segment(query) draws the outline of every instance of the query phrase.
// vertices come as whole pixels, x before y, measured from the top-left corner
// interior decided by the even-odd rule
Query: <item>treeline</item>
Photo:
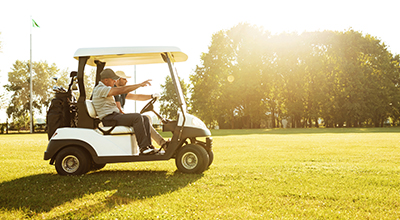
[[[190,77],[191,85],[191,112],[204,120],[207,125],[223,128],[238,128],[281,127],[287,123],[287,127],[337,127],[382,126],[389,121],[393,125],[398,125],[400,116],[400,91],[399,87],[400,77],[400,57],[389,52],[386,45],[375,37],[351,30],[341,32],[331,31],[296,33],[283,33],[274,35],[258,27],[247,24],[240,24],[228,30],[222,30],[214,34],[208,52],[203,54],[201,58],[202,63]]]
[[[8,83],[4,87],[10,97],[9,99],[3,99],[1,103],[0,109],[6,109],[7,117],[10,123],[6,126],[11,130],[17,130],[17,131],[29,129],[30,119],[30,80],[29,61],[23,61],[17,60],[11,69],[8,73]],[[32,62],[32,79],[33,83],[32,90],[32,104],[34,124],[35,124],[34,129],[37,131],[44,130],[44,124],[35,122],[36,114],[39,113],[45,114],[55,93],[53,90],[53,86],[57,85],[67,88],[69,81],[69,73],[68,69],[64,70],[60,70],[54,63],[50,65],[46,61]],[[90,94],[94,86],[94,70],[93,70],[85,75],[86,91]],[[0,133],[2,131],[4,124],[0,128]],[[53,77],[58,77],[56,82]],[[3,93],[1,96],[5,96]]]

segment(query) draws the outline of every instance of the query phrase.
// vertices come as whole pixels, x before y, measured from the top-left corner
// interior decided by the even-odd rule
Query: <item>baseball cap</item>
[[[121,78],[125,78],[123,79],[130,78],[131,78],[131,76],[127,76],[123,71],[116,71],[116,75],[120,77]]]
[[[114,71],[112,69],[106,68],[108,69],[104,69],[100,74],[101,78],[101,80],[105,79],[110,78],[114,80],[118,80],[120,77],[116,75]]]

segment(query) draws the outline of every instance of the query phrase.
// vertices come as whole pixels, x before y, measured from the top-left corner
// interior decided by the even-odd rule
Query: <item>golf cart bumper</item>
[[[57,143],[57,142],[49,140],[51,141],[48,144],[48,146],[45,152],[44,153],[44,160],[47,160],[52,159],[61,148]]]
[[[44,154],[44,160],[48,160],[52,158],[52,155],[55,155],[51,153],[46,151]]]
[[[206,149],[210,151],[212,150],[212,147],[213,141],[212,137],[207,137],[206,140]]]

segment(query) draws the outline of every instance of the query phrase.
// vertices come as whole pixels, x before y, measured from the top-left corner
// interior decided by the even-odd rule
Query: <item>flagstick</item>
[[[30,78],[30,132],[32,135],[33,131],[33,123],[32,106],[32,17],[31,15],[30,22],[30,60],[29,64]]]
[[[134,84],[136,84],[136,65],[134,65]],[[134,107],[135,113],[137,113],[136,110],[136,99],[135,101],[134,105],[135,103],[135,109]],[[134,94],[136,94],[136,90],[135,89]]]

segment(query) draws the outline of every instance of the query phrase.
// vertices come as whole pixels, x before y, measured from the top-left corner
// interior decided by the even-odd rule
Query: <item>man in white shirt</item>
[[[92,101],[99,118],[100,118],[105,126],[110,126],[116,124],[116,125],[129,126],[133,127],[140,150],[140,154],[153,154],[156,152],[154,147],[151,144],[151,135],[149,119],[148,118],[137,113],[130,113],[126,114],[120,113],[113,96],[128,93],[142,87],[150,86],[150,79],[138,84],[118,87],[114,87],[115,83],[119,78],[112,69],[106,68],[100,74],[101,80],[97,86],[93,89],[93,99]]]

